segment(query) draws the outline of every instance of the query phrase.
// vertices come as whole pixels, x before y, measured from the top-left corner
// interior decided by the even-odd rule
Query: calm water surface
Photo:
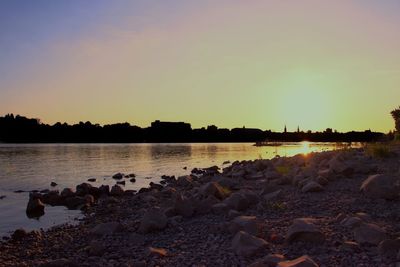
[[[13,193],[17,190],[32,191],[30,190],[56,189],[61,190],[66,187],[74,188],[78,183],[86,182],[88,178],[96,178],[97,182],[91,183],[96,186],[103,184],[115,185],[115,180],[110,177],[117,172],[136,174],[136,183],[127,182],[125,189],[138,189],[148,185],[150,181],[158,182],[161,175],[182,175],[189,174],[194,167],[208,167],[214,165],[222,166],[225,161],[264,159],[272,158],[276,156],[291,156],[297,154],[336,149],[339,145],[331,143],[313,143],[303,142],[282,145],[274,147],[270,146],[256,147],[249,143],[221,144],[82,144],[0,144],[0,196],[7,196],[0,200],[0,236],[5,235],[20,227],[27,229],[47,228],[59,224],[67,222],[74,222],[80,215],[80,211],[70,211],[63,207],[54,207],[46,206],[44,215],[39,220],[27,218],[25,214],[26,205],[29,197],[29,193]],[[59,185],[51,189],[50,183],[54,181]]]

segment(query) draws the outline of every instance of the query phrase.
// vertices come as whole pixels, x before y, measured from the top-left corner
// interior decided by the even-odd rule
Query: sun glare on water
[[[300,153],[303,153],[301,154],[306,155],[310,153],[311,151],[312,153],[312,150],[310,146],[310,142],[308,141],[302,141],[301,144]]]

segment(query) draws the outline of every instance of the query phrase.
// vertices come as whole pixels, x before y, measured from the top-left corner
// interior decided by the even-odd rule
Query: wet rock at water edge
[[[51,182],[50,186],[53,187],[57,186],[58,184],[54,182]]]
[[[131,183],[135,183],[136,182],[136,178],[131,178],[130,181]]]
[[[96,178],[90,178],[86,181],[91,182],[96,182]]]
[[[26,209],[26,213],[29,219],[30,218],[36,218],[40,217],[44,215],[44,209],[45,207],[41,200],[38,197],[31,195]]]
[[[0,198],[1,201],[3,199],[7,197],[5,195],[1,195]]]
[[[123,178],[124,176],[125,175],[121,173],[117,173],[113,175],[112,178],[115,179],[119,180]]]
[[[66,198],[75,196],[75,194],[71,188],[64,188],[61,192],[61,197]]]
[[[126,183],[124,182],[126,181],[117,181],[116,183],[120,185],[124,185],[124,187]]]

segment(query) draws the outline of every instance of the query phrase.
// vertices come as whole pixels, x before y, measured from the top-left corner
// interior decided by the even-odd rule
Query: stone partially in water
[[[28,218],[36,218],[44,215],[44,209],[45,207],[41,200],[38,198],[36,198],[30,197],[26,210],[26,215],[27,213]]]

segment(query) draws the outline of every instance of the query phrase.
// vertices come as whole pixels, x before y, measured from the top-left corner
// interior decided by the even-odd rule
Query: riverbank
[[[103,194],[96,198],[94,204],[85,210],[85,219],[78,225],[63,225],[44,231],[16,231],[11,239],[0,243],[0,266],[212,266],[276,266],[298,266],[299,262],[307,262],[309,266],[393,266],[400,261],[400,232],[399,171],[400,149],[392,146],[392,151],[385,155],[362,149],[350,149],[317,153],[264,160],[236,162],[222,170],[213,167],[198,171],[190,176],[164,177],[165,186],[155,184],[147,190],[110,195]]]

